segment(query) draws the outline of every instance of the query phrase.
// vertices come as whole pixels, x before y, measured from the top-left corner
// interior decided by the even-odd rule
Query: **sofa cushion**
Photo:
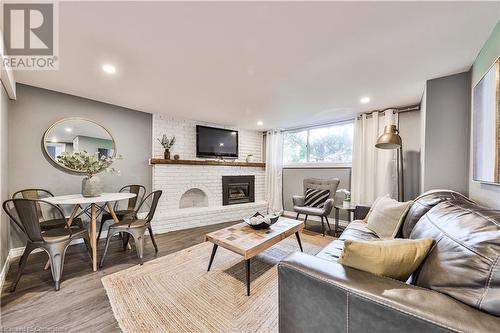
[[[389,197],[389,194],[381,197],[377,198],[365,219],[367,223],[367,227],[377,233],[378,236],[384,238],[394,238],[397,234],[407,212],[413,201],[399,202]]]
[[[444,201],[451,200],[467,202],[472,202],[460,193],[448,190],[431,190],[417,197],[407,213],[403,224],[399,230],[398,237],[404,238],[408,238],[413,228],[423,215],[425,215],[431,208]]]
[[[333,261],[337,261],[343,248],[344,244],[344,240],[348,239],[353,240],[365,240],[376,239],[380,238],[371,230],[367,228],[366,224],[362,221],[352,221],[347,227],[337,240],[335,240],[330,243],[315,256],[328,260]]]
[[[389,277],[397,280],[406,281],[409,277],[419,266],[425,258],[433,243],[433,239],[420,239],[416,240],[404,239],[382,239],[369,241],[361,240],[344,240],[344,247],[340,256],[338,262],[346,266],[372,273],[376,275]]]
[[[325,209],[321,208],[310,207],[304,206],[300,207],[298,206],[294,206],[294,211],[301,214],[311,215],[315,216],[319,216],[323,215]]]
[[[500,211],[485,208],[469,201],[448,199],[436,205],[425,214],[412,229],[409,239],[432,238],[435,243],[416,275],[414,280],[416,285],[441,292],[467,304],[500,317]]]

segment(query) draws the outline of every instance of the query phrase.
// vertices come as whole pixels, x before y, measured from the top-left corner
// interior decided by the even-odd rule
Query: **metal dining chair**
[[[151,225],[159,199],[163,193],[160,189],[151,193],[143,199],[138,209],[138,215],[141,216],[141,210],[149,209],[144,218],[140,218],[134,217],[135,218],[126,217],[118,223],[110,225],[107,236],[105,250],[100,263],[100,267],[103,267],[104,260],[108,250],[109,244],[113,236],[119,233],[124,233],[123,242],[123,248],[126,249],[130,235],[134,238],[135,245],[140,264],[143,265],[144,235],[146,230],[148,230],[156,253],[159,251],[154,237]]]
[[[136,196],[126,201],[119,201],[115,202],[113,209],[118,219],[118,220],[122,220],[125,216],[130,216],[135,219],[138,208],[142,201],[146,192],[146,188],[141,185],[126,185],[119,190],[120,193],[127,192],[136,194]],[[104,212],[102,216],[99,230],[97,240],[100,239],[103,228],[106,221],[114,219],[109,212]],[[127,205],[123,205],[124,202]]]
[[[24,189],[14,193],[12,196],[12,199],[19,199],[21,198],[26,199],[41,200],[54,196],[50,191],[43,189]],[[36,206],[39,213],[40,218],[40,226],[42,231],[51,230],[49,229],[65,227],[66,222],[66,218],[62,219],[45,219],[43,216],[43,212],[41,209],[40,204],[37,203]],[[79,226],[79,227],[83,228],[83,224],[81,219],[78,216],[73,219],[74,224]]]
[[[27,243],[19,264],[18,275],[10,291],[14,292],[25,268],[30,253],[37,248],[43,249],[49,256],[50,265],[56,291],[60,289],[60,282],[63,270],[64,259],[67,247],[70,245],[71,241],[82,238],[89,250],[88,243],[89,238],[87,230],[75,225],[69,225],[61,208],[46,201],[34,199],[11,199],[3,202],[3,208],[10,218],[21,230],[25,235],[27,239]],[[53,228],[43,231],[41,226],[47,218],[67,221],[64,227],[58,228]]]

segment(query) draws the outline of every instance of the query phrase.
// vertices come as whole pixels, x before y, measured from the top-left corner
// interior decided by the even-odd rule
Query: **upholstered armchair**
[[[296,219],[299,219],[300,214],[305,214],[304,224],[306,223],[309,215],[321,217],[323,237],[325,234],[325,227],[324,222],[326,222],[330,231],[331,229],[328,218],[334,206],[334,199],[339,183],[339,178],[325,179],[320,179],[310,178],[308,179],[304,179],[303,184],[304,195],[294,195],[292,198],[295,212],[297,213]],[[323,190],[330,190],[329,196],[322,207],[316,207],[306,206],[306,189]]]

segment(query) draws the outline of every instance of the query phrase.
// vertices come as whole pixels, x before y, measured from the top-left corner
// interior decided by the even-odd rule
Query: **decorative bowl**
[[[244,220],[248,225],[254,229],[266,229],[278,221],[279,217],[279,215],[271,215],[265,216],[257,212],[251,217],[259,217],[257,216],[264,217],[268,217],[270,220],[270,224],[264,222],[257,224],[253,224],[250,222],[250,218],[245,218]]]

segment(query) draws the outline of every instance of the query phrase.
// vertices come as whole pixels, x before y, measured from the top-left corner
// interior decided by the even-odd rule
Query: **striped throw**
[[[323,208],[326,200],[328,199],[330,195],[330,191],[328,190],[314,189],[308,188],[306,189],[305,200],[305,206],[321,208]]]

